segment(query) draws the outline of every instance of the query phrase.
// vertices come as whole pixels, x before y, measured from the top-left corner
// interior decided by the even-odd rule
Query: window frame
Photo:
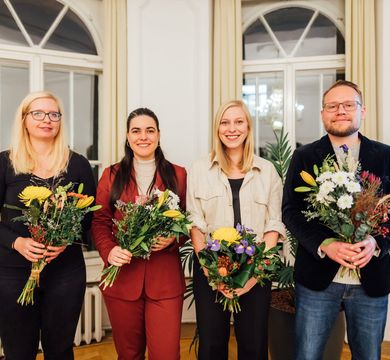
[[[26,40],[26,45],[13,45],[0,43],[0,58],[2,63],[7,64],[7,63],[14,64],[17,62],[27,64],[29,71],[29,92],[44,90],[44,72],[48,69],[71,72],[83,73],[84,72],[89,74],[94,73],[99,77],[99,83],[98,87],[99,99],[103,94],[103,88],[102,84],[103,70],[102,43],[98,32],[96,28],[96,24],[91,17],[84,13],[69,1],[63,0],[56,0],[65,7],[63,7],[39,45],[35,45],[28,41],[22,29],[20,29]],[[97,51],[97,55],[78,53],[67,51],[62,51],[43,48],[47,34],[52,33],[65,14],[69,10],[73,11],[85,25],[91,36]],[[98,160],[90,160],[91,165],[98,166],[100,174],[102,163],[101,151],[102,143],[98,142]],[[99,113],[98,128],[101,129],[102,117],[102,101],[99,100]],[[72,144],[73,133],[71,131],[71,126],[73,121],[72,114],[69,114],[69,120],[70,144]],[[73,109],[73,96],[70,96],[70,108]],[[96,7],[101,6],[100,2],[96,2]],[[10,0],[3,0],[6,3]]]
[[[246,74],[256,73],[279,72],[283,72],[283,110],[284,114],[283,125],[293,150],[296,144],[295,123],[295,106],[296,72],[303,70],[345,70],[346,64],[346,59],[345,54],[338,54],[334,55],[327,55],[300,57],[292,57],[258,60],[242,60],[243,81]],[[297,1],[286,2],[276,1],[271,4],[262,4],[251,7],[243,11],[244,20],[242,28],[243,34],[255,21],[260,20],[268,13],[285,8],[296,7],[300,7],[310,9],[317,15],[320,13],[328,17],[345,38],[344,19],[337,6],[330,7],[323,1],[313,1],[311,6]],[[320,112],[318,112],[318,120],[322,126]],[[294,46],[293,55],[297,50],[297,46]],[[319,96],[327,89],[321,89]],[[258,119],[254,118],[254,122],[257,123]],[[298,43],[303,39],[299,38]],[[255,147],[258,148],[257,142]]]

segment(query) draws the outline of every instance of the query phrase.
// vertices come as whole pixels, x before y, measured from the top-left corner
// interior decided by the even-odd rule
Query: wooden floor
[[[103,340],[102,342],[83,346],[75,347],[75,360],[114,360],[117,358],[114,345],[110,333]],[[189,353],[189,346],[190,346],[194,330],[193,325],[183,324],[181,340],[180,347],[181,345],[181,360],[196,360],[194,352]],[[237,355],[234,336],[232,336],[229,345],[229,360],[237,359]],[[390,360],[390,342],[384,342],[382,349],[382,355],[381,360]],[[351,360],[351,355],[347,344],[344,347],[342,356],[340,360]],[[37,360],[43,360],[43,356],[41,354],[37,356]]]

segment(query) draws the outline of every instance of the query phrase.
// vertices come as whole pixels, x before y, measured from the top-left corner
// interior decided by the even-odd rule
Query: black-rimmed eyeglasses
[[[31,114],[32,118],[37,121],[42,121],[44,120],[47,115],[49,119],[54,122],[57,122],[61,120],[62,114],[59,112],[53,112],[55,111],[50,112],[46,112],[38,110],[34,111],[27,112],[26,115]]]
[[[361,103],[357,101],[346,101],[344,102],[339,103],[337,102],[333,102],[327,103],[323,105],[323,109],[328,112],[337,112],[339,108],[341,104],[346,112],[351,112],[355,110],[356,110],[358,105],[361,105]]]

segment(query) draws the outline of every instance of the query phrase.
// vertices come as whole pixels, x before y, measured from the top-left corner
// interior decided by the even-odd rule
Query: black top
[[[74,189],[77,189],[79,183],[84,183],[84,189],[82,193],[95,196],[96,188],[91,167],[87,159],[77,153],[71,152],[67,171],[56,178],[43,179],[31,174],[15,174],[9,159],[9,151],[0,152],[0,209],[1,213],[0,228],[0,267],[31,267],[31,263],[16,251],[12,249],[12,244],[18,236],[31,237],[26,225],[21,222],[16,222],[12,221],[13,218],[21,215],[20,211],[7,208],[2,205],[7,204],[24,208],[24,204],[19,200],[18,195],[24,188],[30,185],[38,185],[51,186],[57,184],[66,185],[71,181],[74,185]],[[50,264],[50,268],[64,266],[75,259],[82,259],[81,245],[74,244],[70,246]],[[90,225],[92,213],[88,213],[83,223],[83,241],[86,242],[86,232]]]
[[[240,202],[239,193],[239,192],[243,182],[244,178],[236,179],[232,179],[228,178],[229,181],[232,193],[233,202],[234,222],[234,226],[235,226],[239,223],[241,224]]]

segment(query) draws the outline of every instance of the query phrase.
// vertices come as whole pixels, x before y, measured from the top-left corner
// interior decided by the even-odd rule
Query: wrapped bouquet
[[[77,192],[70,191],[74,185],[71,182],[65,186],[58,186],[53,190],[43,186],[27,186],[19,195],[20,200],[25,204],[25,208],[19,210],[22,210],[23,215],[13,219],[13,221],[22,221],[27,225],[32,239],[47,246],[60,246],[69,245],[80,239],[82,234],[82,227],[81,223],[85,215],[89,212],[98,210],[101,206],[90,206],[94,201],[94,197],[82,194],[83,188],[83,184],[79,185]],[[24,288],[17,301],[21,305],[34,304],[34,290],[39,284],[40,274],[47,264],[45,257],[33,263],[30,276]]]
[[[189,236],[189,231],[191,228],[191,223],[186,212],[182,211],[179,207],[179,197],[170,190],[161,191],[156,189],[151,197],[135,203],[130,202],[126,203],[122,201],[118,200],[115,206],[120,212],[122,216],[120,220],[112,219],[117,229],[116,238],[120,247],[129,250],[135,258],[149,259],[152,251],[152,247],[160,237],[167,237],[174,236],[179,240],[180,235]],[[103,291],[108,286],[112,286],[120,271],[120,267],[113,265],[103,268],[101,285],[103,285]]]
[[[375,236],[380,235],[384,236],[388,234],[389,230],[385,223],[389,221],[390,195],[381,195],[381,179],[373,174],[366,171],[361,171],[361,164],[353,158],[350,151],[346,148],[344,158],[338,161],[330,156],[325,158],[320,169],[315,165],[313,169],[315,177],[303,170],[300,174],[303,180],[308,186],[300,186],[294,190],[298,192],[306,192],[310,194],[305,198],[310,207],[303,212],[308,221],[317,218],[321,223],[331,229],[337,237],[328,238],[321,244],[326,245],[334,241],[340,241],[350,243],[355,243],[363,240],[369,235]],[[352,275],[360,277],[360,272],[358,268],[352,271]],[[343,275],[347,269],[344,267],[341,274]]]
[[[240,312],[239,298],[235,293],[234,289],[243,288],[248,280],[253,276],[261,285],[265,279],[272,279],[278,270],[280,263],[280,259],[278,255],[278,246],[265,251],[265,242],[258,244],[255,242],[256,234],[250,229],[238,224],[236,228],[231,227],[219,228],[206,238],[206,248],[202,250],[198,253],[200,265],[208,270],[208,281],[210,286],[215,290],[220,285],[231,291],[233,295],[232,299],[226,297],[217,291],[218,300],[223,306],[224,310],[228,309],[231,312]]]

